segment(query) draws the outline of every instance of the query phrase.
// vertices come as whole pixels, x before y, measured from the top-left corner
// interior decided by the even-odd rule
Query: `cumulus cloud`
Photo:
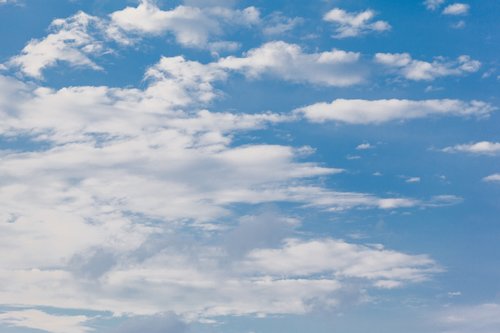
[[[386,250],[381,245],[366,246],[347,243],[341,240],[323,239],[304,241],[296,239],[286,239],[282,248],[274,249],[258,249],[249,253],[247,263],[252,269],[257,269],[261,272],[278,276],[299,277],[314,274],[330,274],[340,279],[345,278],[361,278],[371,280],[376,287],[389,288],[399,286],[407,282],[419,282],[427,279],[431,274],[441,271],[434,261],[426,256],[414,256]]]
[[[397,99],[381,100],[337,99],[330,103],[318,103],[294,110],[296,113],[304,115],[309,121],[316,122],[335,121],[353,124],[378,124],[391,121],[400,120],[407,120],[435,116],[485,117],[495,110],[493,106],[485,102],[479,101],[474,101],[468,102],[457,100],[446,99],[438,100],[401,100]]]
[[[466,144],[462,144],[444,148],[442,150],[443,152],[454,153],[462,152],[467,153],[474,154],[491,155],[495,155],[500,154],[500,143],[496,142],[483,141],[474,143]]]
[[[335,38],[341,38],[354,37],[372,32],[383,32],[391,29],[390,24],[385,21],[380,20],[378,21],[372,21],[375,16],[375,12],[371,10],[367,10],[357,13],[347,12],[344,10],[339,8],[335,8],[324,14],[323,20],[336,24],[336,31]]]
[[[372,149],[375,147],[369,143],[361,143],[363,144],[359,144],[356,148],[356,150],[365,150]]]
[[[500,173],[496,173],[494,174],[493,174],[483,178],[483,181],[488,182],[500,182]]]
[[[255,78],[266,75],[277,77],[286,80],[296,82],[303,82],[321,85],[332,86],[349,86],[363,82],[365,78],[365,74],[359,66],[359,62],[360,54],[355,52],[348,52],[340,50],[335,50],[318,53],[305,53],[300,46],[279,41],[267,43],[258,48],[248,51],[244,57],[238,57],[230,56],[219,60],[218,66],[224,69],[241,72],[251,78]]]
[[[0,314],[0,323],[12,327],[17,327],[35,329],[53,333],[85,333],[94,331],[89,327],[85,325],[91,318],[82,315],[76,316],[50,314],[39,310],[29,309],[31,310],[8,311]]]
[[[443,14],[448,15],[467,15],[470,9],[470,5],[462,3],[455,3],[449,5],[444,8],[443,13]]]
[[[99,29],[100,21],[95,17],[80,12],[75,15],[66,19],[57,19],[53,21],[50,27],[51,33],[44,38],[39,40],[31,40],[23,49],[20,54],[10,59],[7,65],[18,67],[26,75],[41,79],[44,68],[55,66],[58,62],[63,62],[75,67],[87,67],[98,70],[102,68],[90,58],[107,52],[106,47],[88,32],[92,29]]]
[[[161,35],[167,33],[172,33],[178,43],[185,46],[202,48],[207,47],[214,36],[219,36],[223,34],[223,28],[222,23],[227,24],[245,26],[250,26],[260,22],[260,12],[254,7],[248,7],[242,10],[237,10],[225,7],[207,7],[203,8],[188,6],[179,6],[170,10],[161,10],[153,1],[147,0],[142,0],[137,7],[128,7],[122,10],[117,11],[111,14],[110,34],[113,35],[122,31],[126,33],[133,33],[139,35]],[[122,36],[117,40],[126,42],[131,42]]]
[[[464,74],[477,72],[481,66],[480,62],[472,59],[466,55],[459,56],[456,61],[447,61],[440,57],[436,58],[433,62],[429,62],[413,59],[409,53],[397,53],[393,54],[389,53],[377,53],[374,58],[375,62],[393,70],[393,72],[407,79],[417,81],[430,81],[440,77],[464,75]]]
[[[428,10],[432,10],[433,11],[439,8],[445,1],[446,0],[425,0],[424,3],[424,4]]]

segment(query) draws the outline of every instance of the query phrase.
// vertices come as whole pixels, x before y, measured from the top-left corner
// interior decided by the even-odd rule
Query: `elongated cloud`
[[[442,99],[444,100],[403,100],[395,99],[383,100],[337,99],[330,103],[319,103],[300,108],[294,112],[304,115],[309,121],[316,122],[335,121],[353,124],[378,124],[390,121],[414,119],[435,116],[483,117],[488,115],[495,110],[495,107],[485,102],[477,101],[466,102],[458,100]]]
[[[483,141],[474,143],[466,144],[462,144],[444,148],[442,150],[443,152],[454,153],[467,153],[481,155],[495,155],[500,154],[500,143],[496,142]]]
[[[234,71],[241,72],[250,77],[255,78],[267,75],[294,82],[303,82],[328,86],[349,86],[363,82],[365,78],[365,74],[359,65],[360,54],[355,52],[348,52],[340,50],[335,50],[318,53],[305,53],[300,46],[279,41],[267,43],[258,48],[250,50],[244,57],[237,57],[231,56],[219,60],[218,67]]]
[[[465,15],[469,12],[470,6],[470,5],[462,3],[453,3],[455,4],[451,4],[444,8],[443,13],[443,14],[448,15]]]
[[[456,61],[446,61],[440,58],[436,59],[432,62],[428,62],[414,59],[407,53],[397,53],[393,54],[389,53],[377,53],[374,58],[375,62],[385,66],[390,69],[396,74],[410,80],[419,81],[430,81],[440,77],[463,75],[469,73],[477,72],[481,66],[480,62],[472,59],[466,55],[459,56]]]

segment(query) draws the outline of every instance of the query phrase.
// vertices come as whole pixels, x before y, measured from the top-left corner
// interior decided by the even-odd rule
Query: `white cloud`
[[[373,22],[375,12],[371,10],[367,10],[357,13],[351,13],[338,8],[334,8],[325,14],[323,18],[326,21],[336,24],[336,31],[335,38],[342,38],[353,37],[372,32],[381,32],[390,30],[391,28],[390,24],[385,21],[381,21],[381,20]]]
[[[321,85],[332,86],[348,86],[360,83],[364,81],[365,75],[359,67],[359,53],[336,50],[318,53],[304,53],[300,46],[294,44],[290,44],[280,41],[266,43],[258,48],[248,51],[244,57],[238,57],[230,56],[219,60],[218,65],[221,68],[241,72],[251,78],[256,78],[265,75],[274,76],[286,80],[296,82],[304,82]]]
[[[493,155],[500,154],[500,143],[496,142],[483,141],[474,143],[466,144],[462,144],[444,148],[441,150],[444,152],[454,153],[461,152],[473,154]]]
[[[424,4],[428,10],[432,10],[433,11],[439,8],[445,1],[446,0],[425,0],[424,3]]]
[[[459,56],[456,61],[447,61],[440,57],[436,58],[433,62],[428,62],[414,59],[407,53],[397,53],[393,54],[389,53],[377,53],[374,58],[375,62],[383,65],[391,69],[397,74],[407,79],[418,81],[424,80],[429,81],[440,77],[464,75],[464,74],[477,72],[481,66],[480,62],[472,59],[466,55]]]
[[[280,35],[288,32],[292,30],[303,22],[303,18],[295,17],[292,18],[284,16],[279,13],[274,13],[267,17],[264,24],[263,30],[262,30],[265,35],[271,36]]]
[[[52,333],[86,333],[94,330],[84,325],[92,318],[81,315],[77,316],[61,315],[57,315],[49,314],[45,312],[37,310],[22,310],[18,311],[11,311],[0,313],[0,323],[12,327],[30,328],[44,331]]]
[[[470,5],[462,3],[453,3],[455,4],[451,4],[444,8],[443,13],[443,14],[448,15],[467,15],[470,9]]]
[[[494,333],[500,331],[500,305],[495,303],[488,304],[463,306],[453,306],[441,312],[437,319],[437,323],[444,329],[446,333],[467,333],[471,332],[480,333]]]
[[[405,182],[410,183],[418,183],[422,180],[421,179],[420,177],[410,177],[406,179]]]
[[[110,31],[111,36],[120,30],[129,33],[134,33],[138,35],[161,35],[167,33],[172,33],[175,37],[177,42],[182,45],[192,47],[204,48],[208,46],[210,41],[215,37],[223,35],[223,28],[222,23],[227,24],[245,26],[250,26],[260,22],[260,12],[254,7],[248,7],[242,10],[238,10],[222,7],[207,7],[203,8],[187,6],[179,6],[171,10],[162,10],[153,2],[149,0],[142,0],[137,7],[129,7],[115,12],[110,15],[111,20]],[[124,40],[123,36],[117,40]]]
[[[107,51],[103,44],[90,35],[89,29],[99,29],[100,21],[95,17],[80,12],[75,15],[66,19],[57,19],[53,21],[50,28],[53,31],[47,36],[40,40],[32,40],[25,46],[20,54],[10,59],[8,65],[18,67],[26,75],[41,79],[42,77],[42,72],[45,68],[54,66],[59,62],[64,62],[72,66],[83,67],[87,67],[98,70],[101,69],[90,57],[101,55]]]
[[[375,147],[369,143],[362,143],[364,144],[359,144],[356,148],[356,150],[365,150],[372,149]]]
[[[453,116],[468,117],[473,116],[480,117],[487,116],[496,109],[493,106],[485,102],[477,101],[466,102],[464,101],[447,99],[437,100],[405,100],[395,99],[383,100],[337,99],[330,103],[318,103],[294,110],[296,113],[303,114],[309,121],[316,122],[335,121],[354,124],[378,124],[390,121],[415,119],[433,116]]]
[[[338,279],[349,278],[359,278],[371,280],[376,287],[387,288],[396,287],[408,282],[420,282],[428,279],[431,274],[442,271],[428,256],[414,256],[386,250],[380,245],[369,246],[350,244],[340,240],[324,239],[305,241],[294,239],[286,239],[282,248],[274,249],[257,249],[249,253],[246,265],[251,269],[256,269],[260,272],[277,276],[297,277],[306,276],[314,274],[331,275]]]
[[[483,178],[483,181],[488,182],[500,182],[500,173],[496,173],[494,174],[493,174]]]

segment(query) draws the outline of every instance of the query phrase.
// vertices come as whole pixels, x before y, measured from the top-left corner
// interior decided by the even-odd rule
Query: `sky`
[[[176,0],[0,0],[0,331],[6,333],[269,333],[281,332],[350,333],[500,333],[500,59],[500,1],[389,0]]]

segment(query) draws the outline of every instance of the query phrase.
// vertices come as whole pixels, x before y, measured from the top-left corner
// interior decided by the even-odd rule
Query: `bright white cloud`
[[[461,152],[473,154],[493,155],[500,154],[500,143],[496,142],[483,141],[474,143],[466,144],[462,144],[444,148],[441,151],[450,153]]]
[[[500,182],[500,173],[496,173],[494,174],[493,174],[483,178],[483,181],[488,182]]]
[[[339,8],[334,8],[325,14],[323,18],[325,21],[333,23],[336,25],[336,31],[335,38],[341,38],[354,37],[371,32],[383,32],[391,29],[390,24],[385,21],[372,21],[375,16],[375,12],[371,10],[367,10],[357,13],[351,13]]]
[[[378,124],[390,121],[401,120],[405,120],[435,116],[485,117],[495,110],[493,106],[485,102],[477,101],[465,102],[465,101],[445,99],[441,100],[401,100],[397,99],[381,100],[337,99],[330,103],[318,103],[294,110],[297,114],[303,114],[309,121],[316,122],[335,121],[354,124]]]
[[[362,143],[364,144],[359,144],[356,148],[356,150],[365,150],[372,149],[375,147],[369,143]]]
[[[241,72],[251,78],[255,78],[266,75],[277,77],[286,80],[296,82],[304,82],[321,85],[332,86],[349,86],[363,82],[365,78],[365,74],[359,66],[360,53],[335,50],[318,53],[305,53],[297,44],[290,44],[280,41],[267,43],[258,48],[248,51],[244,57],[238,57],[230,56],[219,60],[218,65],[221,68]]]
[[[90,29],[99,29],[100,21],[95,17],[80,12],[75,15],[66,19],[57,19],[53,21],[50,28],[52,32],[47,36],[40,40],[32,40],[25,46],[20,54],[10,59],[8,65],[18,67],[26,75],[41,79],[42,77],[42,72],[45,68],[54,66],[59,62],[63,62],[75,67],[87,67],[98,70],[102,68],[91,59],[94,56],[101,55],[107,51],[103,43],[95,39],[89,32]]]
[[[134,33],[138,35],[161,35],[167,33],[172,33],[178,43],[185,46],[203,48],[207,47],[212,37],[221,36],[223,33],[223,24],[250,26],[260,22],[260,12],[254,7],[249,7],[242,10],[238,10],[222,7],[207,7],[203,8],[187,6],[179,6],[171,10],[162,10],[153,2],[149,0],[142,0],[137,7],[128,7],[122,10],[117,11],[111,14],[110,37],[118,33],[118,41],[130,42],[119,32]]]
[[[443,14],[448,15],[467,15],[470,9],[470,5],[462,3],[455,3],[449,5],[444,8],[443,13]]]
[[[395,287],[407,282],[419,282],[427,279],[430,274],[441,271],[434,261],[426,256],[413,256],[387,250],[379,245],[367,246],[351,244],[339,240],[327,239],[304,241],[293,239],[287,239],[281,249],[258,249],[249,253],[247,264],[252,269],[256,269],[260,272],[278,276],[298,277],[314,274],[330,274],[340,279],[345,278],[361,278],[373,281],[375,286],[385,288]]]
[[[45,331],[51,333],[84,333],[91,332],[94,330],[84,325],[92,318],[81,315],[77,316],[61,315],[55,315],[37,310],[21,310],[19,311],[11,311],[0,313],[0,323],[12,327],[17,327],[35,329]]]
[[[432,10],[433,11],[439,8],[445,1],[446,0],[425,0],[424,3],[424,4],[428,10]]]
[[[466,55],[459,56],[456,61],[447,61],[439,57],[432,62],[428,62],[414,59],[407,53],[398,53],[394,54],[388,53],[377,53],[374,58],[375,62],[383,65],[391,69],[397,74],[407,79],[418,81],[424,80],[429,81],[441,77],[462,75],[477,72],[481,66],[480,62],[472,59]]]

